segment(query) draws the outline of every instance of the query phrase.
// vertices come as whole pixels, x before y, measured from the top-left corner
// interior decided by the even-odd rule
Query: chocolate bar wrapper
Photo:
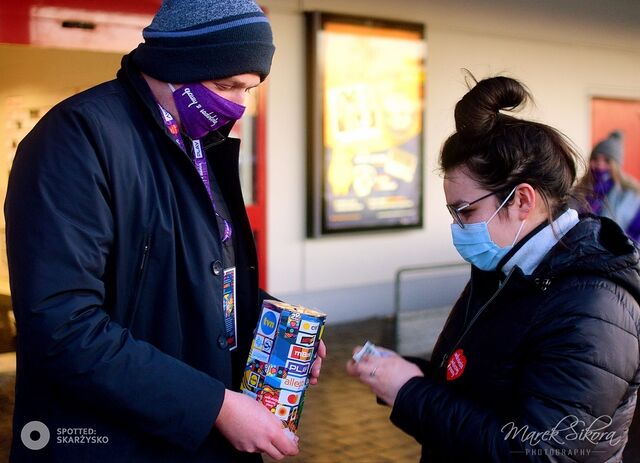
[[[252,397],[261,403],[282,420],[284,426],[293,432],[297,432],[299,422],[304,402],[304,396],[310,380],[311,366],[317,355],[318,348],[324,329],[326,314],[300,306],[296,306],[273,300],[267,300],[263,303],[260,317],[247,362],[241,388],[243,393]]]

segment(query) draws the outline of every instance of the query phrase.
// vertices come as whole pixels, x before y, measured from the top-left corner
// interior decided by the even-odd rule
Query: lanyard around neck
[[[223,222],[224,230],[222,240],[223,244],[232,236],[232,227],[228,220],[223,217],[218,213],[212,191],[208,172],[208,168],[201,142],[198,138],[192,141],[191,159],[205,187],[212,204],[216,216]],[[186,153],[187,151],[177,123],[173,116],[158,103],[165,125],[179,147]]]

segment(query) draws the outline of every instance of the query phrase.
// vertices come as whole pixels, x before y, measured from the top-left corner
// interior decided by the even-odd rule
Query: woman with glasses
[[[612,220],[579,214],[569,206],[579,156],[565,137],[550,126],[508,115],[531,97],[521,82],[497,76],[478,82],[455,106],[456,132],[445,141],[440,159],[447,205],[454,221],[451,225],[453,244],[465,260],[472,264],[471,279],[457,301],[435,347],[430,362],[405,359],[386,349],[382,355],[369,355],[347,365],[348,372],[370,386],[379,399],[392,407],[391,421],[423,445],[423,462],[453,461],[470,462],[526,461],[621,462],[640,382],[640,271],[638,250]]]

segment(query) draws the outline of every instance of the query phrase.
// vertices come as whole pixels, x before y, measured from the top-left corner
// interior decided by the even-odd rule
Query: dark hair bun
[[[521,83],[514,79],[500,76],[481,80],[457,103],[454,114],[456,125],[456,129],[460,136],[466,140],[471,141],[484,137],[492,131],[499,117],[508,117],[499,113],[500,110],[513,110],[531,98],[530,93]]]
[[[457,104],[455,110],[456,131],[443,144],[440,159],[440,167],[446,175],[459,168],[485,190],[496,193],[496,205],[506,199],[506,195],[514,186],[525,183],[531,185],[541,197],[551,223],[555,215],[566,210],[576,176],[576,162],[583,160],[571,142],[559,131],[547,125],[506,114],[500,111],[515,109],[532,98],[527,88],[517,80],[505,77],[494,77],[477,82]]]

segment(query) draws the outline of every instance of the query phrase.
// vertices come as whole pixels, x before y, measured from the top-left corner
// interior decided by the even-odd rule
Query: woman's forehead
[[[462,168],[458,168],[445,172],[443,184],[448,205],[463,201],[471,201],[480,193],[486,191]]]
[[[445,188],[477,190],[482,188],[477,182],[477,181],[471,177],[468,173],[466,169],[462,168],[455,168],[445,173],[444,178],[444,182]]]

